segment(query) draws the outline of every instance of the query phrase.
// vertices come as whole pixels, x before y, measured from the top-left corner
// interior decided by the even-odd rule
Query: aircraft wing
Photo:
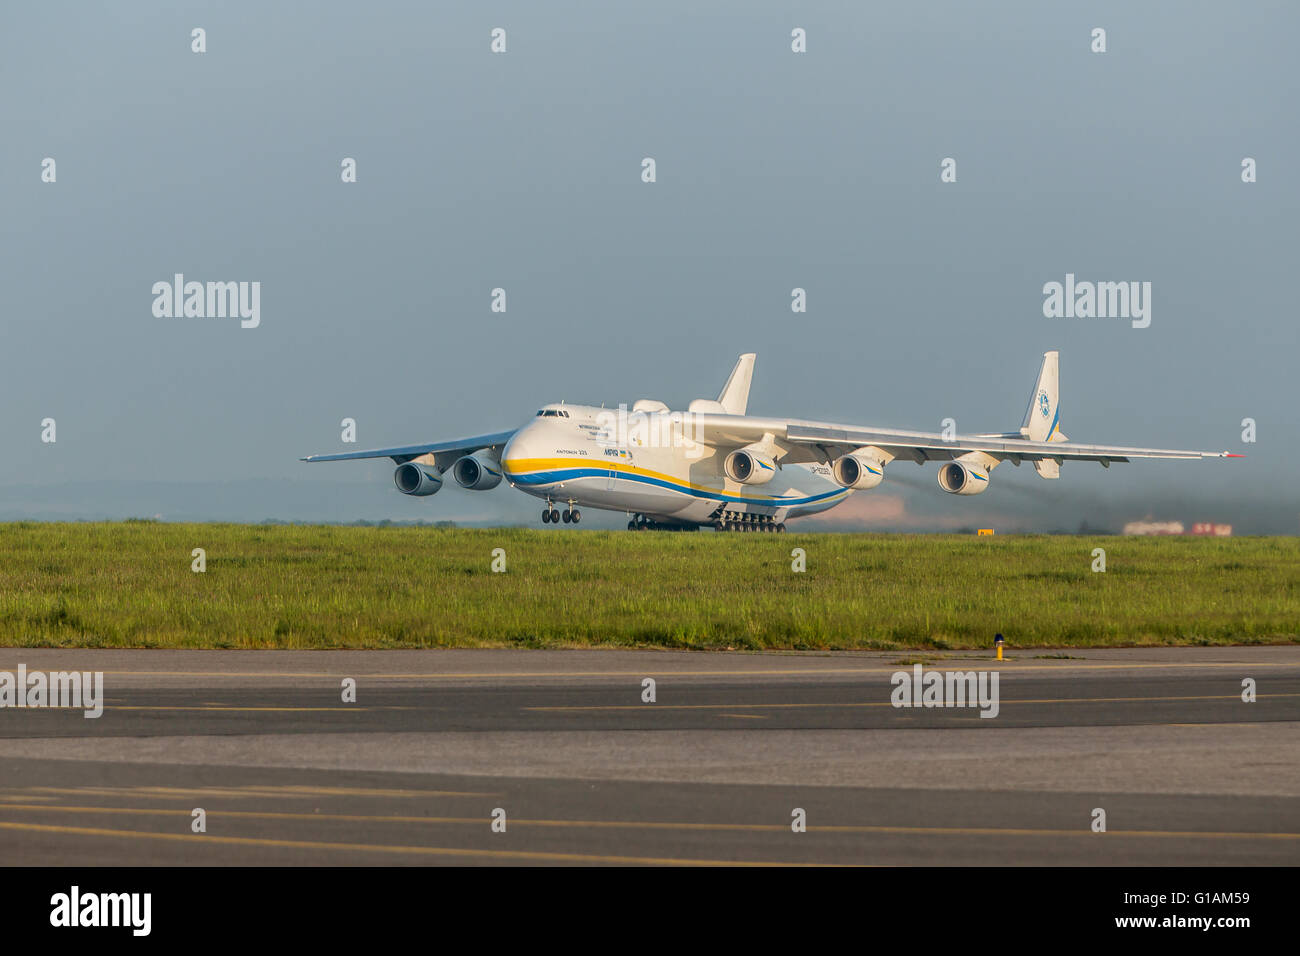
[[[1023,460],[1071,460],[1096,461],[1108,467],[1111,462],[1125,462],[1135,458],[1166,459],[1189,459],[1242,457],[1229,453],[1086,444],[1069,441],[1032,441],[1009,434],[985,435],[958,435],[946,440],[942,434],[793,420],[766,419],[705,414],[697,418],[694,437],[703,444],[722,449],[738,448],[753,443],[762,444],[768,435],[781,463],[827,462],[862,447],[877,447],[892,459],[911,459],[919,464],[929,460],[949,460],[970,452],[982,452],[999,460],[1009,460],[1016,464]]]
[[[1134,458],[1165,459],[1190,459],[1240,457],[1227,452],[1211,452],[1087,444],[1065,441],[1032,441],[1007,435],[987,436],[955,436],[947,441],[941,434],[856,428],[843,426],[791,422],[787,430],[786,443],[793,446],[790,460],[803,461],[824,460],[822,446],[828,445],[841,454],[865,446],[875,446],[890,453],[896,458],[910,458],[920,463],[929,460],[948,460],[970,452],[982,452],[1000,460],[1010,460],[1017,464],[1022,460],[1069,460],[1096,461],[1107,467],[1112,462],[1126,462]]]
[[[398,464],[432,454],[434,465],[444,470],[456,460],[466,454],[485,449],[491,449],[499,454],[501,449],[517,430],[500,432],[441,442],[333,454],[311,455],[300,460],[309,462],[380,458],[388,457]]]

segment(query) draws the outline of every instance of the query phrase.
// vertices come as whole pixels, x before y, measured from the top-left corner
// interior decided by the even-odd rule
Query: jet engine
[[[882,483],[884,466],[879,460],[860,455],[850,454],[841,457],[832,464],[832,473],[837,483],[846,488],[863,489],[873,488]]]
[[[482,452],[477,452],[458,459],[452,467],[453,477],[458,484],[465,488],[475,490],[487,490],[495,487],[500,483],[502,476],[499,462]]]
[[[958,495],[973,495],[983,493],[989,487],[989,477],[986,469],[971,462],[952,461],[941,466],[938,472],[938,483],[945,492]]]
[[[754,485],[765,484],[775,476],[775,464],[772,458],[748,446],[729,453],[724,460],[724,473],[731,479],[741,483]]]
[[[426,496],[435,494],[441,487],[443,482],[440,472],[432,466],[408,462],[399,466],[394,473],[394,481],[397,488],[401,493],[414,496]]]

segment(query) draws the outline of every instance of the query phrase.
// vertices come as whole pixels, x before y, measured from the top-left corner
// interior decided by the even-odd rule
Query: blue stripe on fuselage
[[[838,489],[831,492],[800,498],[774,498],[756,499],[684,487],[670,482],[648,476],[619,471],[613,473],[613,478],[644,483],[665,488],[689,496],[732,503],[742,503],[778,507],[800,506],[822,501],[839,495],[847,494],[848,489]],[[608,478],[612,474],[608,469],[590,468],[573,468],[530,473],[522,475],[511,474],[511,480],[517,485],[542,485],[588,477],[599,478]]]

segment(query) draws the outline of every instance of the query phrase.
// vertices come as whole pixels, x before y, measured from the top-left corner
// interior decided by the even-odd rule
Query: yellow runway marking
[[[337,706],[325,707],[257,706],[226,706],[116,705],[111,710],[144,711],[153,711],[238,712],[346,712],[367,711],[377,709],[341,703]],[[410,709],[408,708],[382,708],[386,709]]]
[[[414,798],[451,796],[456,797],[487,797],[496,796],[496,792],[482,792],[353,787],[339,787],[296,785],[250,785],[249,787],[233,788],[236,792],[255,790],[261,793],[272,793],[278,796],[294,797],[299,796],[367,796],[391,798]],[[192,792],[179,788],[154,787],[149,789],[181,792]]]
[[[1056,829],[1032,828],[894,826],[867,825],[808,825],[808,832],[841,833],[995,836],[1011,835],[1056,837],[1063,836],[1095,837],[1090,828]],[[701,823],[663,821],[565,820],[514,818],[509,821],[511,826],[564,828],[774,832],[789,832],[789,824]],[[229,811],[209,810],[208,818],[272,819],[419,824],[452,824],[486,826],[491,822],[487,815],[475,817],[451,817],[278,812],[272,811]],[[1180,838],[1300,840],[1300,832],[1115,830],[1111,829],[1106,835],[1154,838]],[[190,817],[190,809],[169,809],[38,805],[0,805],[0,810],[8,810]]]
[[[184,796],[200,796],[296,798],[316,796],[367,796],[387,798],[410,799],[429,797],[494,797],[497,793],[430,790],[398,790],[293,786],[280,787],[272,786],[184,788],[146,786],[115,788],[99,787],[62,788],[43,786],[37,786],[15,791],[19,793],[46,793],[72,795],[127,796],[150,798],[174,798]],[[32,795],[27,799],[39,799]]]
[[[343,843],[220,836],[205,834],[174,834],[137,831],[6,822],[0,822],[0,829],[85,836],[100,836],[158,840],[196,844],[219,844],[255,847],[385,853],[422,856],[455,856],[483,859],[513,859],[558,862],[578,862],[647,865],[737,867],[795,866],[820,866],[824,864],[766,861],[719,860],[617,856],[531,851],[490,850],[438,847]]]
[[[51,796],[43,796],[38,794],[26,793],[16,794],[12,795],[6,795],[0,796],[0,802],[11,802],[27,800],[41,800],[52,801],[58,798]]]
[[[729,713],[718,715],[721,717],[739,719],[749,719],[758,720],[769,719],[766,717],[761,715],[745,714],[734,714]]]
[[[646,676],[646,668],[634,671],[586,671],[576,672],[554,671],[532,672],[523,671],[372,674],[359,673],[291,672],[245,672],[104,670],[104,675],[175,677],[292,679],[324,679],[337,680],[346,675],[361,679],[423,680],[440,679],[571,678],[640,678]],[[1154,662],[1127,662],[1080,664],[1072,662],[1061,664],[1019,664],[1013,658],[999,663],[1016,665],[1005,669],[1012,671],[1052,671],[1112,669],[1141,669],[1300,667],[1300,661]],[[651,670],[658,677],[731,677],[857,675],[892,673],[901,668],[897,665],[883,664],[879,666],[848,668],[805,668],[722,670]],[[988,657],[959,657],[941,658],[943,663],[995,661],[991,653]]]
[[[71,705],[43,704],[35,706],[29,706],[25,704],[21,706],[11,704],[5,705],[5,709],[35,711],[87,711],[93,708],[83,705]]]
[[[676,710],[717,709],[721,708],[766,709],[837,708],[894,707],[891,701],[875,701],[871,702],[813,702],[758,704],[747,703],[672,705],[666,704],[592,705],[570,705],[538,706],[523,708],[530,711]],[[1001,698],[1000,706],[1017,703],[1037,704],[1160,701],[1214,700],[1240,700],[1240,694],[1217,695],[1146,697],[1024,699]],[[1300,697],[1300,693],[1260,694],[1258,699]],[[927,708],[896,708],[902,710],[926,709],[945,710],[957,710],[962,708],[937,707]]]

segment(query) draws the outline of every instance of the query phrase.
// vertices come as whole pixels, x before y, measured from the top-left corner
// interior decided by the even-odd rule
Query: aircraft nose
[[[516,480],[524,467],[524,462],[528,459],[536,457],[534,453],[536,444],[535,425],[529,424],[518,431],[508,440],[502,451],[501,464],[504,472],[509,479]]]

